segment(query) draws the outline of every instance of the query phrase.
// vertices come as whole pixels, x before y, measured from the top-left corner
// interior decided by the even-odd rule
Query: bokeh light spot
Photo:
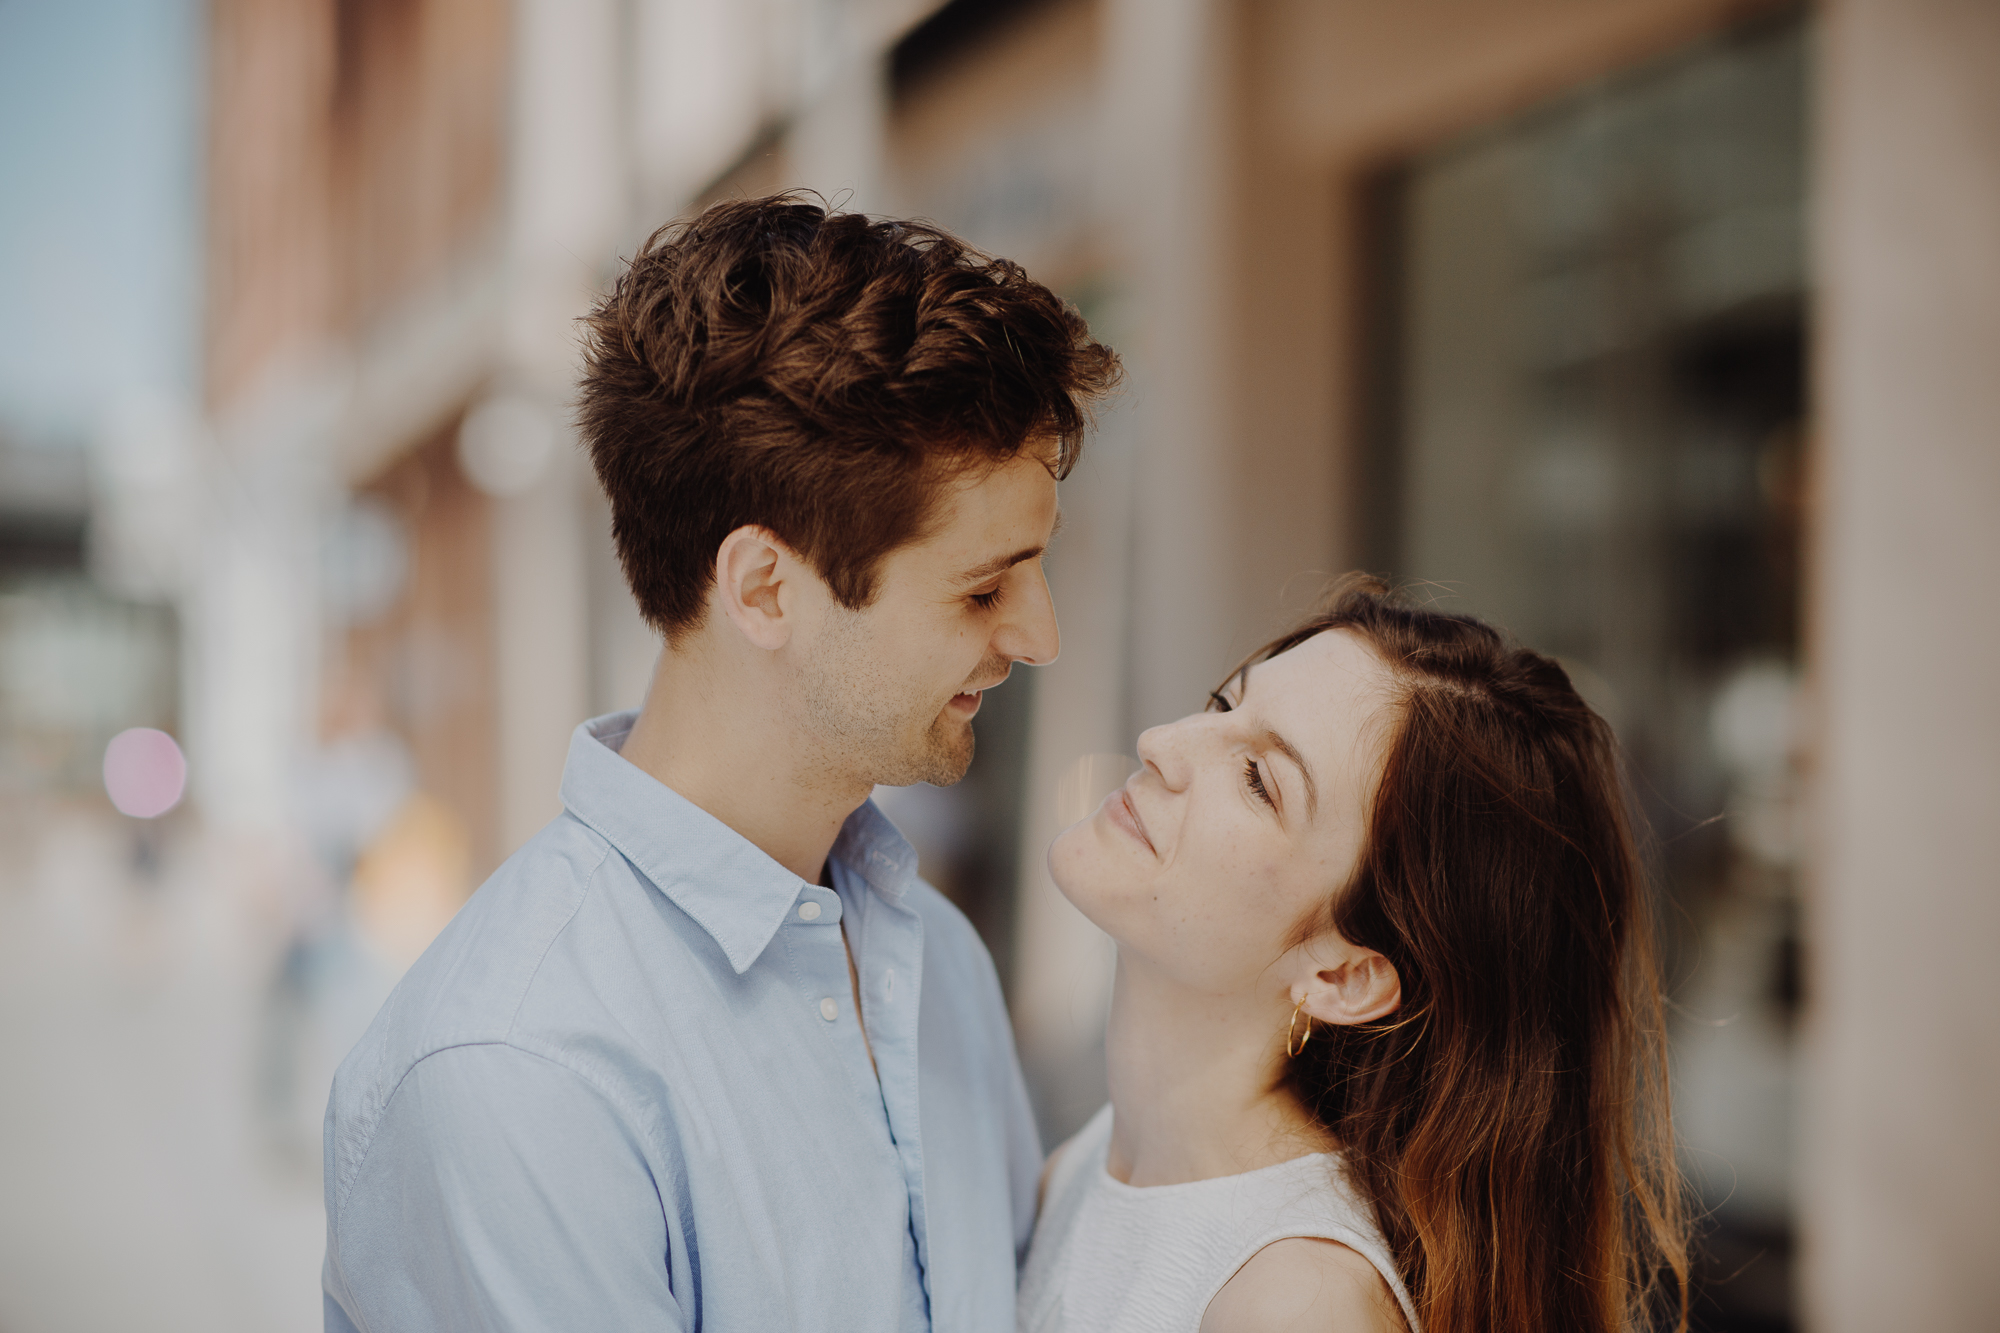
[[[152,728],[130,728],[114,736],[107,747],[103,766],[104,786],[113,804],[121,813],[138,818],[156,818],[177,804],[185,790],[186,762],[178,745],[168,733]]]

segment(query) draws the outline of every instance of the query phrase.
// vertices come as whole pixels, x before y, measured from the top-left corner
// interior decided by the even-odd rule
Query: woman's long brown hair
[[[1329,629],[1347,629],[1372,644],[1399,681],[1393,734],[1356,877],[1298,930],[1301,941],[1330,928],[1389,959],[1402,981],[1401,1009],[1379,1024],[1319,1029],[1284,1074],[1290,1087],[1339,1143],[1350,1182],[1371,1200],[1426,1333],[1625,1333],[1677,1308],[1679,1329],[1687,1322],[1687,1231],[1668,1111],[1661,993],[1647,884],[1636,849],[1613,736],[1553,660],[1513,646],[1480,621],[1405,604],[1377,580],[1351,574],[1334,588],[1323,611],[1252,657],[1244,669]]]

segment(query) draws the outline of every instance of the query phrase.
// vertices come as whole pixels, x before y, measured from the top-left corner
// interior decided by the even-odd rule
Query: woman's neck
[[[1282,1022],[1265,1003],[1192,992],[1120,952],[1107,1031],[1107,1063],[1114,1122],[1107,1166],[1114,1177],[1136,1186],[1164,1185],[1239,1174],[1331,1147],[1324,1135],[1289,1093],[1275,1087],[1284,1057]]]

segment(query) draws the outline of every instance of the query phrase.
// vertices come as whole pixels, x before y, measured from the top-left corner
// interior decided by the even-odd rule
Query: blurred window
[[[38,546],[29,564],[0,563],[0,799],[35,791],[91,796],[103,791],[102,767],[105,747],[114,734],[136,725],[174,729],[178,654],[175,616],[169,607],[128,601],[105,590],[77,568],[49,567],[48,548]],[[0,524],[0,541],[14,557],[25,542]]]
[[[1372,429],[1371,562],[1424,585],[1418,595],[1489,617],[1562,661],[1626,746],[1668,890],[1678,1127],[1714,1227],[1702,1319],[1709,1329],[1790,1327],[1792,1024],[1799,1000],[1794,879],[1800,515],[1807,291],[1803,218],[1808,28],[1796,15],[1721,38],[1450,143],[1404,164],[1373,191],[1373,272],[1385,276],[1370,341],[1380,349]]]
[[[101,795],[104,748],[115,734],[133,726],[175,729],[179,649],[176,619],[170,606],[123,598],[91,577],[87,567],[89,514],[84,455],[80,448],[23,446],[0,438],[0,798],[18,810],[17,797],[31,793]]]

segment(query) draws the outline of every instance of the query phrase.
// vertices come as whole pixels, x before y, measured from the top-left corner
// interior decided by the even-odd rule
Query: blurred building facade
[[[1359,564],[1426,581],[1564,657],[1632,750],[1671,893],[1683,1120],[1719,1260],[1702,1318],[1713,1328],[1990,1327],[2000,1294],[1980,1259],[1999,1227],[2000,1154],[1980,1114],[1994,1091],[1994,981],[1971,950],[1994,933],[2000,710],[1982,685],[2000,639],[1978,599],[2000,562],[2000,387],[1985,365],[2000,327],[2000,14],[1975,0],[1499,0],[1483,5],[1254,0],[212,0],[205,412],[139,494],[190,497],[174,530],[114,524],[138,568],[170,568],[183,641],[179,707],[202,817],[249,831],[307,829],[383,953],[410,957],[481,877],[552,814],[567,734],[581,717],[639,703],[656,648],[621,587],[604,509],[567,425],[576,316],[647,231],[712,199],[803,185],[850,209],[931,217],[1056,286],[1126,358],[1132,378],[1064,492],[1066,531],[1048,566],[1066,636],[1063,660],[995,692],[966,785],[882,794],[1000,957],[1046,1133],[1066,1134],[1098,1103],[1109,952],[1041,871],[1047,840],[1114,781],[1139,729],[1192,711],[1227,667],[1306,608],[1329,575]]]

